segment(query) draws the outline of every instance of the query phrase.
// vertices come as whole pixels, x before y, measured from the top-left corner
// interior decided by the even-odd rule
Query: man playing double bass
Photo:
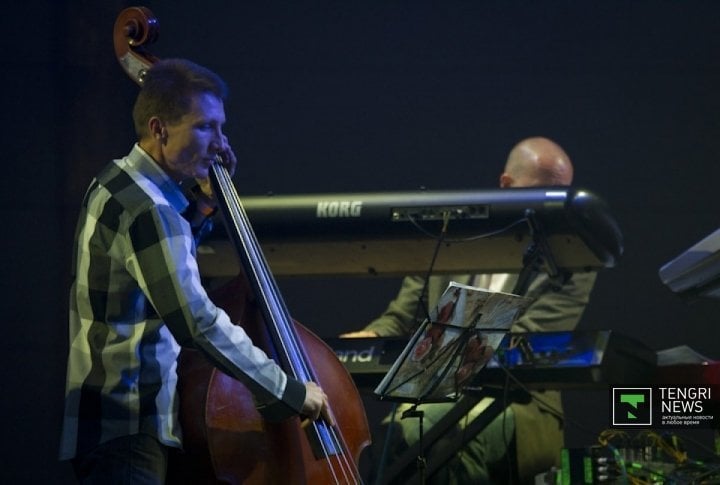
[[[250,340],[242,328],[232,323],[225,311],[213,305],[202,286],[195,257],[196,239],[208,230],[216,204],[208,180],[210,167],[218,154],[231,174],[237,161],[223,132],[226,85],[216,74],[187,60],[161,60],[148,71],[132,111],[138,141],[126,157],[111,162],[94,178],[84,197],[75,236],[73,281],[70,294],[69,339],[65,408],[60,458],[71,459],[78,479],[87,483],[164,483],[169,449],[183,446],[179,421],[176,365],[181,345],[197,348],[217,367],[241,381],[252,393],[261,414],[273,420],[299,414],[314,420],[322,417],[332,424],[326,393],[314,382],[303,383],[289,376]],[[184,191],[184,182],[196,180],[195,191]]]

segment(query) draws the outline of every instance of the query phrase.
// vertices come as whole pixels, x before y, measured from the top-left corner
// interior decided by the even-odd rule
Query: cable
[[[473,241],[490,237],[502,234],[506,232],[514,227],[523,223],[527,223],[528,219],[525,217],[520,218],[512,222],[504,227],[497,230],[464,238],[452,239],[448,239],[444,237],[446,232],[447,226],[449,220],[450,212],[446,210],[443,214],[444,225],[439,235],[433,234],[423,227],[420,224],[412,215],[408,215],[408,221],[422,233],[427,236],[434,239],[441,239],[446,242],[455,243],[459,243]]]
[[[398,407],[398,403],[392,403],[391,418],[385,436],[385,440],[377,469],[378,469],[375,479],[375,483],[378,485],[382,484],[384,468],[388,457],[391,443],[392,432],[395,422]]]
[[[429,279],[432,274],[440,249],[447,233],[450,217],[450,213],[446,210],[443,214],[443,225],[440,234],[437,236],[432,235],[433,238],[437,238],[437,240],[429,266],[424,277],[423,287],[419,296],[414,318],[416,327],[421,323],[420,316],[421,310],[424,314],[423,320],[430,320],[429,309],[425,301],[427,293]],[[427,234],[414,220],[410,215],[409,220],[417,227]]]

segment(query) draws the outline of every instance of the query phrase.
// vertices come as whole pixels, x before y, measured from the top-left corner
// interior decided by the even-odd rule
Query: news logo
[[[612,388],[612,426],[652,426],[652,388]]]

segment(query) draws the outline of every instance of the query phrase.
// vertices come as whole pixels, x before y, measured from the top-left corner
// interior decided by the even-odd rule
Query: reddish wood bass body
[[[241,383],[218,370],[196,351],[183,350],[179,364],[181,408],[181,424],[184,431],[185,452],[177,457],[172,471],[175,476],[180,475],[186,483],[212,483],[208,476],[230,483],[266,484],[281,483],[288,485],[300,483],[323,484],[336,482],[325,462],[314,457],[305,432],[297,418],[278,423],[271,423],[263,419],[255,409],[251,394]],[[328,396],[334,415],[354,462],[358,463],[361,451],[370,443],[369,428],[360,396],[350,375],[336,358],[335,352],[320,339],[300,324],[295,325],[307,352],[312,358],[319,383]],[[255,343],[262,348],[268,339],[254,303],[243,300],[243,295],[251,294],[243,278],[235,280],[212,293],[211,298],[231,315],[232,321],[251,322],[243,327]]]

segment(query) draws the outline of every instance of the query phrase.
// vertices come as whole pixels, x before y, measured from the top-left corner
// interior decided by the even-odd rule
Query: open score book
[[[415,403],[451,401],[458,399],[462,390],[493,356],[501,341],[517,318],[527,309],[532,299],[507,293],[497,292],[451,282],[436,305],[415,332],[407,345],[374,392],[383,399],[411,402]]]

